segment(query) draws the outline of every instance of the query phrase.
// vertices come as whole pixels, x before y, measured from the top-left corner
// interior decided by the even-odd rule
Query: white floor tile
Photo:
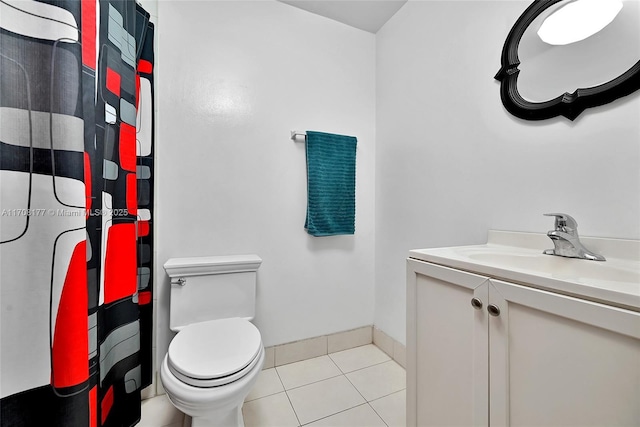
[[[245,400],[245,401],[249,401],[274,394],[284,391],[284,388],[276,371],[275,368],[269,368],[261,371],[255,384]]]
[[[243,406],[243,415],[245,427],[296,427],[300,425],[293,409],[286,394],[284,392],[247,402]]]
[[[287,391],[294,409],[301,423],[304,424],[326,417],[359,405],[365,402],[362,397],[349,381],[343,375],[304,386]]]
[[[406,427],[406,390],[400,391],[370,402],[368,402],[389,427]]]
[[[347,377],[367,401],[373,400],[401,390],[406,388],[406,377],[405,370],[394,361],[389,361],[383,363],[359,370],[346,374]]]
[[[154,427],[170,425],[179,423],[182,424],[184,418],[184,414],[177,410],[169,400],[166,395],[162,395],[148,399],[142,401],[141,410],[141,420],[137,427]]]
[[[309,424],[306,426],[315,427],[386,427],[385,423],[367,403],[359,406],[319,420]]]
[[[390,360],[390,357],[374,345],[370,344],[364,346],[329,354],[329,356],[344,373],[350,372],[355,370],[364,368]]]
[[[327,355],[318,357],[290,364],[279,366],[276,369],[286,390],[334,377],[343,374],[332,360]]]

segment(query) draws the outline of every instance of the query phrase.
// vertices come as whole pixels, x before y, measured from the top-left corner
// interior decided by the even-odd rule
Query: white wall
[[[399,341],[405,342],[405,258],[409,249],[485,242],[487,229],[545,232],[553,224],[542,212],[565,211],[577,218],[583,235],[640,239],[640,97],[637,93],[607,106],[585,111],[574,123],[562,118],[528,123],[508,115],[499,100],[499,83],[494,80],[506,34],[530,1],[409,1],[376,36],[274,1],[261,1],[160,1],[156,90],[158,105],[156,243],[158,354],[163,356],[172,334],[168,332],[168,281],[161,266],[169,257],[214,254],[257,253],[265,260],[259,272],[257,323],[268,346],[373,323]],[[351,237],[311,238],[302,230],[306,202],[304,145],[287,139],[291,129],[311,129],[356,135],[359,139],[356,235]]]
[[[156,88],[158,107],[157,123],[156,214],[157,355],[163,357],[172,336],[168,329],[169,283],[162,266],[169,257],[256,253],[264,260],[258,272],[257,314],[255,321],[267,346],[372,324],[374,301],[374,216],[375,36],[275,1],[161,1],[157,4],[160,23]],[[356,191],[356,235],[317,238],[309,236],[303,229],[306,207],[306,173],[304,143],[289,140],[289,130],[317,130],[358,136]]]
[[[552,219],[541,215],[546,212],[567,212],[576,218],[582,235],[639,239],[640,232],[640,92],[607,106],[585,111],[575,122],[562,118],[536,122],[526,122],[511,116],[504,110],[499,97],[499,83],[492,78],[499,68],[501,48],[511,27],[530,2],[523,1],[410,1],[377,33],[376,212],[376,287],[375,324],[398,340],[405,341],[405,260],[408,249],[483,243],[488,229],[546,232],[552,225]]]

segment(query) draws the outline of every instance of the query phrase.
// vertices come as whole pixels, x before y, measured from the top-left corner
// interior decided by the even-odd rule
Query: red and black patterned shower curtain
[[[153,106],[153,48],[154,28],[148,13],[132,0],[0,0],[0,426],[67,427],[132,426],[140,419],[140,390],[151,383],[152,330]]]

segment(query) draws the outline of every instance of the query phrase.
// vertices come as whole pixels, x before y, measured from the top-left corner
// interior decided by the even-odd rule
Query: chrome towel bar
[[[307,135],[305,131],[300,131],[292,130],[291,133],[291,140],[296,141],[296,137],[301,136],[303,136],[306,141],[306,135]]]

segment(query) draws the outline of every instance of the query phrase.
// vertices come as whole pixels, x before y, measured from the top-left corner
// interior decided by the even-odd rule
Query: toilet
[[[192,427],[243,426],[242,405],[263,367],[265,354],[259,330],[250,321],[254,318],[257,271],[262,261],[257,255],[238,255],[182,258],[171,258],[163,265],[171,281],[169,322],[171,330],[178,333],[171,342],[160,367],[160,375],[162,383],[169,399],[177,409],[192,417]]]

